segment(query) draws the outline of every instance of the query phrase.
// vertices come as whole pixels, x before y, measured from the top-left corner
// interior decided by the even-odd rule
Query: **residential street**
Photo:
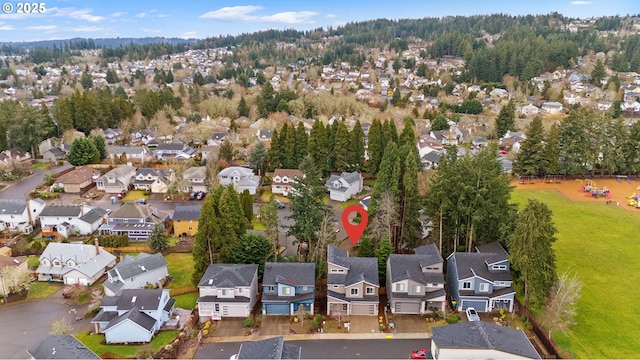
[[[430,344],[429,340],[422,339],[412,340],[403,339],[399,340],[395,339],[377,340],[316,340],[294,341],[288,342],[302,347],[301,354],[302,359],[409,359],[412,351],[418,349],[429,348]],[[229,359],[232,355],[237,354],[240,347],[240,343],[225,342],[207,344],[199,348],[195,356],[196,359]]]
[[[45,173],[57,173],[73,166],[67,163],[66,164],[48,169],[41,169],[33,170],[33,174],[17,182],[7,182],[8,186],[3,189],[0,193],[0,199],[25,199],[33,189],[44,182],[43,177]]]

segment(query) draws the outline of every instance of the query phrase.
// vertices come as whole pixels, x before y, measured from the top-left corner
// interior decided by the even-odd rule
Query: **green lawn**
[[[31,268],[36,268],[40,265],[40,261],[38,257],[29,257],[27,260],[27,266]],[[45,246],[47,245],[43,245],[43,247]]]
[[[191,278],[193,271],[193,258],[191,253],[172,253],[165,256],[165,260],[167,261],[169,273],[173,278],[173,282],[166,287],[171,288],[192,285]]]
[[[103,334],[93,335],[89,335],[88,332],[82,332],[74,335],[80,342],[100,356],[105,353],[113,353],[125,357],[133,358],[140,348],[149,347],[157,352],[170,343],[177,337],[178,331],[171,330],[158,332],[151,342],[145,345],[104,345],[105,336]]]
[[[343,210],[352,205],[356,205],[360,202],[359,201],[358,199],[353,199],[353,198],[339,204],[338,208],[341,210]]]
[[[260,195],[260,199],[265,203],[269,201],[272,194],[271,190],[266,190]],[[285,204],[286,204],[290,203],[290,199],[284,196],[277,194],[273,194],[274,198],[275,199],[280,201]]]
[[[180,239],[176,236],[172,236],[168,237],[169,246],[175,246],[178,241],[179,243]]]
[[[195,293],[191,293],[173,296],[173,297],[176,301],[175,307],[177,308],[181,308],[191,310],[195,307],[198,297],[198,292],[193,292]]]
[[[554,190],[515,190],[511,198],[522,206],[530,198],[536,198],[547,204],[553,212],[555,224],[559,232],[554,247],[556,251],[558,273],[569,271],[576,272],[584,285],[577,306],[578,310],[577,323],[567,335],[555,334],[554,339],[559,346],[571,352],[573,358],[637,358],[640,342],[636,326],[640,321],[640,307],[633,305],[640,296],[640,288],[636,284],[640,279],[637,266],[640,255],[640,212],[635,213],[602,203],[578,202],[569,201]]]
[[[143,190],[133,190],[128,192],[126,196],[121,200],[126,201],[133,201],[139,199],[146,199],[149,197],[145,195]]]
[[[33,170],[43,169],[47,169],[49,167],[49,163],[34,163],[32,167]]]
[[[364,179],[363,182],[364,185],[369,186],[370,186],[372,189],[375,184],[376,180],[377,179]]]
[[[35,281],[32,285],[29,291],[27,298],[30,299],[46,298],[46,297],[50,296],[60,290],[64,286],[60,283],[51,283]]]

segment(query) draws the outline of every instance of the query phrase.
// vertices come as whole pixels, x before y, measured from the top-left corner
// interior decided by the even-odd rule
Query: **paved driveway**
[[[400,333],[415,333],[426,332],[426,322],[425,317],[421,315],[411,314],[393,314],[389,321],[394,323],[395,327],[395,332]]]
[[[349,333],[372,333],[379,332],[379,325],[377,316],[357,316],[354,315],[346,317],[343,321],[350,321]]]
[[[278,336],[285,335],[289,335],[289,326],[290,316],[284,316],[266,315],[262,317],[262,323],[260,329],[260,335]]]
[[[69,306],[63,303],[50,301],[52,299],[41,299],[43,300],[22,303],[13,305],[0,306],[0,359],[24,359],[28,358],[26,350],[37,342],[43,340],[51,330],[51,323],[64,318],[68,319],[73,325],[75,321],[75,316],[69,313]]]
[[[215,332],[214,330],[213,336],[216,337],[242,336],[244,335],[243,324],[244,318],[225,318],[217,322]]]

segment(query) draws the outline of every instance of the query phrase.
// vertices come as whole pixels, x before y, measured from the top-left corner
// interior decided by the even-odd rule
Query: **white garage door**
[[[88,279],[84,278],[80,278],[79,281],[80,285],[88,286],[89,285],[88,283]]]
[[[244,305],[222,305],[221,308],[222,316],[225,317],[243,317],[248,316]]]
[[[351,314],[354,315],[377,315],[377,309],[376,305],[362,304],[353,304],[351,308]]]
[[[65,283],[69,285],[72,285],[77,284],[77,279],[73,277],[66,277],[65,279]]]
[[[408,302],[403,302],[399,301],[395,303],[395,313],[399,313],[418,314],[420,311],[420,303]]]

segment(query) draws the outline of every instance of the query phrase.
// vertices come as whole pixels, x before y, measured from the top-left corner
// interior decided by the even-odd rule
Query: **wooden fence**
[[[104,247],[104,250],[111,253],[118,251],[122,253],[135,253],[146,252],[150,252],[150,249],[148,245],[140,245],[136,246],[115,247]]]
[[[170,296],[174,296],[179,295],[196,292],[199,291],[197,287],[193,285],[186,285],[188,286],[183,286],[169,289],[170,291]]]
[[[555,343],[548,337],[546,332],[539,324],[532,315],[527,308],[516,299],[515,299],[520,315],[525,315],[532,326],[532,329],[542,344],[550,355],[550,358],[554,358],[561,359],[560,352],[557,347]],[[549,356],[546,357],[549,358]]]

